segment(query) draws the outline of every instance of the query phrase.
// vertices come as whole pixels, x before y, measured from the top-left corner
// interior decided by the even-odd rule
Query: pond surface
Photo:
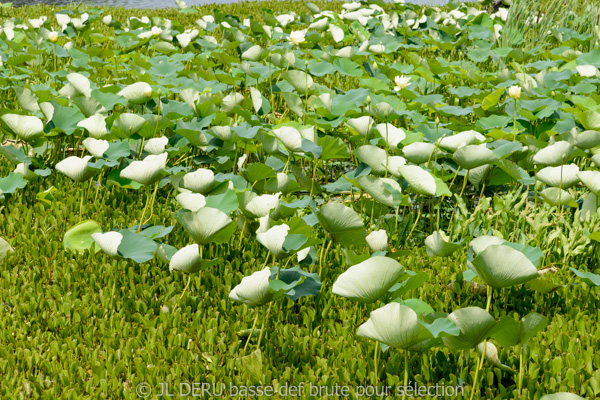
[[[175,7],[175,2],[172,0],[84,0],[83,3],[92,6],[118,6],[128,8],[156,8]],[[78,5],[82,0],[12,0],[14,6],[19,6],[39,4],[56,5]],[[227,3],[238,2],[235,0],[185,0],[188,6],[209,4],[220,3],[220,4]],[[412,3],[421,4],[445,3],[448,1],[440,0],[408,0]],[[10,0],[3,0],[1,2],[12,1]]]

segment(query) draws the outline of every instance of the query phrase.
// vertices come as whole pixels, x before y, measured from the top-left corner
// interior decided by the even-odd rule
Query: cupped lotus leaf
[[[322,208],[315,213],[324,230],[328,232],[333,240],[343,245],[362,245],[366,244],[365,238],[366,234],[363,223],[360,217],[355,211],[339,202],[330,202],[321,207]]]
[[[439,256],[440,257],[446,257],[450,255],[456,251],[460,247],[460,243],[455,243],[451,242],[446,234],[443,231],[439,230],[428,236],[425,240],[426,251],[428,256],[431,257]]]
[[[44,124],[40,119],[34,116],[30,116],[15,114],[4,114],[1,118],[10,130],[21,139],[27,142],[32,142],[44,135]]]
[[[402,176],[408,183],[414,192],[418,193],[418,194],[434,196],[436,193],[437,187],[436,182],[432,174],[425,170],[419,166],[411,165],[404,165],[399,167],[399,171]]]
[[[431,160],[435,160],[436,145],[431,143],[420,142],[416,142],[406,146],[402,148],[402,153],[406,160],[415,164],[421,164]],[[444,154],[438,149],[437,150],[438,157]]]
[[[222,101],[221,110],[227,114],[231,114],[234,108],[242,104],[244,97],[241,93],[230,93],[224,97]]]
[[[114,122],[111,129],[111,133],[120,139],[124,139],[128,138],[135,133],[139,132],[147,123],[146,119],[139,115],[131,113],[124,113],[119,116]]]
[[[406,158],[399,156],[391,156],[386,159],[381,160],[381,165],[384,169],[387,166],[388,173],[392,174],[395,178],[400,178],[402,177],[399,171],[399,167],[406,164]]]
[[[485,342],[485,353],[484,350],[484,343],[480,343],[477,348],[479,354],[484,354],[485,360],[492,364],[494,366],[504,371],[515,373],[515,371],[508,366],[504,364],[502,364],[499,358],[498,351],[497,347],[493,343],[489,342]]]
[[[396,127],[389,123],[384,123],[376,125],[376,130],[381,136],[387,144],[390,149],[396,149],[398,145],[407,137],[403,129]]]
[[[87,180],[91,178],[96,171],[88,166],[88,162],[93,156],[86,156],[82,158],[75,156],[71,156],[56,164],[55,169],[72,179],[78,182],[82,182]]]
[[[335,25],[331,24],[330,23],[328,30],[328,31],[331,35],[334,41],[337,43],[341,42],[344,38],[345,35],[343,29]]]
[[[199,271],[202,266],[202,260],[199,253],[199,245],[195,243],[184,247],[177,251],[171,258],[169,265],[169,271],[172,272],[176,270],[188,273],[194,273]]]
[[[559,393],[549,394],[545,395],[540,398],[540,400],[584,400],[586,399],[578,395],[566,392],[557,392]]]
[[[597,154],[593,156],[592,155],[591,159],[594,163],[596,166],[600,167],[600,154]]]
[[[245,204],[244,207],[245,210],[248,215],[253,218],[258,218],[266,216],[270,214],[270,212],[278,207],[280,203],[279,198],[282,193],[278,193],[274,194],[267,194],[254,197]]]
[[[289,70],[282,75],[284,79],[292,85],[300,94],[304,94],[305,92],[309,91],[313,88],[314,84],[313,78],[305,72],[300,70]]]
[[[32,91],[27,88],[19,87],[15,87],[14,89],[18,99],[20,106],[25,110],[31,113],[34,113],[41,110],[38,103],[39,98]]]
[[[573,197],[568,191],[557,188],[547,188],[540,192],[541,197],[551,206],[558,206],[567,205],[573,207],[578,207],[577,203]]]
[[[156,155],[149,155],[142,160],[134,161],[120,172],[120,177],[138,182],[144,185],[152,184],[162,178],[163,174],[163,169],[165,168],[168,155],[167,153]]]
[[[86,97],[90,97],[91,93],[91,85],[89,79],[83,75],[79,73],[69,73],[66,77],[71,86],[76,90],[76,92]]]
[[[271,273],[270,267],[265,267],[264,269],[255,272],[249,276],[244,277],[240,283],[232,289],[229,295],[229,298],[234,301],[243,303],[251,307],[263,305],[270,302],[273,298],[269,284]]]
[[[471,240],[469,245],[473,251],[475,256],[479,254],[492,245],[499,245],[505,242],[505,239],[496,236],[488,235],[484,235]]]
[[[360,326],[357,331],[357,336],[378,341],[390,347],[406,350],[410,350],[433,338],[429,330],[420,323],[416,312],[409,307],[393,302],[371,312],[369,320]]]
[[[283,144],[288,151],[293,152],[298,152],[302,151],[302,136],[296,128],[288,126],[284,126],[279,128],[272,130],[272,132]]]
[[[467,307],[455,311],[448,315],[448,319],[453,322],[459,329],[460,333],[456,336],[443,337],[442,339],[445,345],[451,349],[464,350],[471,349],[488,338],[494,333],[497,323],[495,319],[486,311],[478,307]]]
[[[124,236],[119,232],[110,231],[112,232],[100,233],[102,232],[93,233],[91,236],[94,242],[108,255],[115,258],[118,254],[118,248]]]
[[[391,179],[379,178],[367,175],[363,175],[356,178],[356,180],[363,190],[372,196],[379,203],[395,208],[401,197],[401,189],[397,182]],[[389,184],[395,191],[395,193],[386,188],[385,183]]]
[[[149,139],[144,145],[144,149],[147,153],[157,155],[165,152],[166,147],[169,142],[168,138],[162,135],[161,137]]]
[[[260,60],[263,53],[263,51],[262,47],[258,45],[254,45],[249,48],[241,54],[241,56],[242,60],[251,61],[256,61]]]
[[[272,253],[278,258],[284,257],[290,255],[283,249],[283,245],[290,229],[290,227],[286,224],[280,224],[272,227],[265,232],[257,234],[257,240]]]
[[[231,236],[234,232],[236,228],[235,222],[224,213],[217,209],[209,207],[204,207],[195,212],[188,211],[176,214],[175,219],[181,224],[196,243],[203,245],[213,242],[220,243],[228,241]]]
[[[600,275],[595,274],[590,272],[583,272],[571,267],[570,270],[574,273],[580,278],[587,284],[590,286],[595,287],[600,286]]]
[[[369,135],[374,126],[374,120],[369,116],[361,116],[363,117],[353,118],[347,120],[346,124],[352,129],[360,135],[365,137]]]
[[[94,244],[93,234],[98,233],[102,233],[102,230],[98,224],[92,220],[87,220],[76,225],[67,231],[64,236],[63,243],[65,249],[82,253],[86,250],[90,249]]]
[[[533,160],[534,163],[549,166],[558,166],[564,164],[569,161],[571,155],[574,149],[570,143],[566,141],[559,141],[540,150],[534,155]]]
[[[109,142],[105,140],[99,139],[95,139],[91,137],[84,139],[82,143],[88,152],[97,158],[102,158],[104,154],[109,147]]]
[[[469,182],[474,185],[479,185],[486,180],[489,175],[489,172],[493,169],[492,165],[487,164],[476,168],[469,170],[468,179]]]
[[[546,167],[537,172],[537,179],[549,186],[556,187],[568,188],[578,183],[581,179],[578,177],[579,171],[579,167],[575,164],[569,164],[553,167]]]
[[[451,136],[446,136],[438,140],[438,146],[443,149],[453,152],[457,151],[460,148],[466,146],[480,143],[485,141],[485,136],[478,132],[473,130],[466,130]]]
[[[587,130],[578,134],[575,138],[574,144],[581,149],[590,149],[595,147],[600,146],[600,132],[595,130]]]
[[[383,251],[388,250],[389,246],[388,245],[388,236],[386,230],[382,229],[371,232],[368,236],[366,236],[367,243],[373,252]]]
[[[277,176],[268,179],[263,188],[264,192],[275,193],[280,193],[287,194],[299,189],[298,183],[294,179],[293,181],[287,173],[280,172],[275,175]],[[310,187],[312,182],[306,186]]]
[[[481,278],[484,283],[495,288],[509,287],[522,284],[539,277],[538,270],[528,258],[525,254],[508,246],[502,245],[490,245],[473,259],[472,264],[468,266]]]
[[[189,193],[181,193],[176,196],[176,199],[180,205],[184,208],[193,212],[195,212],[206,205],[206,198],[202,194],[196,193]]]
[[[385,164],[382,165],[381,161],[386,159],[386,154],[385,150],[375,146],[371,145],[364,145],[355,150],[354,151],[354,155],[361,161],[371,167],[373,173],[377,175],[385,175]]]
[[[184,188],[196,193],[206,194],[212,190],[215,187],[216,183],[213,170],[202,168],[192,172],[190,172],[184,175],[182,181]]]
[[[142,234],[134,232],[128,229],[124,229],[118,232],[123,236],[118,248],[118,255],[124,258],[130,259],[138,263],[143,263],[151,260],[154,258],[154,254],[157,249],[157,243],[150,238]]]
[[[19,163],[15,168],[13,172],[19,174],[21,174],[25,180],[31,180],[37,178],[38,176],[35,172],[30,169],[31,164],[27,164],[23,162],[24,163]]]
[[[489,149],[483,144],[479,145],[468,145],[461,147],[454,152],[452,158],[460,167],[469,170],[488,164],[495,162],[498,158],[496,154]]]
[[[503,347],[510,347],[518,345],[525,345],[528,341],[530,339],[547,326],[549,322],[548,318],[534,312],[533,312],[523,317],[520,321],[515,321],[512,316],[508,316],[502,317],[502,323],[498,330],[492,335],[494,340]]]
[[[0,237],[0,261],[5,258],[6,258],[8,254],[14,252],[14,250],[6,240]]]
[[[210,128],[210,133],[222,140],[225,141],[229,141],[235,138],[235,133],[233,133],[230,126],[214,126]]]
[[[333,285],[332,292],[333,294],[351,299],[363,303],[372,303],[380,299],[400,278],[404,274],[405,268],[394,259],[381,256],[376,256],[368,259],[358,264],[352,266],[339,276]]]
[[[597,196],[592,193],[588,193],[585,197],[582,205],[580,217],[581,221],[585,221],[587,219],[591,218],[591,216],[598,212],[600,208],[600,200]]]
[[[597,196],[600,196],[600,171],[586,170],[588,171],[582,171],[577,174],[577,176],[586,187],[593,193]]]
[[[103,139],[110,135],[107,130],[105,119],[107,118],[103,115],[98,113],[78,122],[77,127],[86,129],[91,137],[97,139]]]
[[[126,86],[117,94],[127,99],[130,103],[135,104],[143,104],[147,102],[152,96],[153,92],[152,86],[145,82],[139,82]]]

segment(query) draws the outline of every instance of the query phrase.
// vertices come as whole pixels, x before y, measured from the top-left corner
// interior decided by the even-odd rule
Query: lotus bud
[[[73,48],[73,42],[70,41],[68,42],[63,46],[65,50],[69,50]]]
[[[509,87],[508,92],[509,96],[513,99],[519,99],[521,96],[521,87],[517,85],[516,85]]]
[[[105,15],[107,16],[103,17],[102,22],[106,25],[110,25],[112,22],[112,16],[110,15]]]
[[[369,105],[371,102],[371,97],[368,95],[366,98],[366,101]]]
[[[375,62],[374,61],[373,68],[375,70],[379,69],[378,68],[378,64]]]
[[[387,232],[383,229],[375,231],[371,232],[366,238],[367,243],[373,252],[388,250],[388,239]]]
[[[440,122],[439,117],[436,117],[435,122],[436,125],[439,125]]]
[[[151,86],[147,86],[149,87],[146,87],[144,91],[144,95],[149,98],[150,97],[152,96],[153,91]]]
[[[58,33],[54,31],[53,31],[48,34],[48,39],[51,41],[49,42],[55,43],[58,39]]]

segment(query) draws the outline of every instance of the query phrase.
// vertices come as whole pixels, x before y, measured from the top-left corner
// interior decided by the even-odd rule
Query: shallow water
[[[84,0],[83,3],[92,6],[118,6],[128,8],[156,8],[175,7],[175,2],[172,0]],[[56,5],[76,5],[83,1],[80,0],[12,0],[12,2],[14,6],[19,6],[39,4]],[[188,6],[219,3],[229,3],[238,2],[235,0],[185,0]],[[445,3],[448,1],[424,0],[409,0],[409,2],[419,4]],[[10,0],[1,0],[4,2]]]

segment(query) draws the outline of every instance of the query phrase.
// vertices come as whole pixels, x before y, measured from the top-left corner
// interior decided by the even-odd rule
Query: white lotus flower
[[[144,150],[150,154],[156,155],[164,152],[167,145],[169,141],[167,137],[161,135],[161,137],[149,139],[144,146]]]
[[[576,69],[580,76],[585,77],[593,77],[597,75],[599,71],[598,70],[595,66],[591,65],[582,65],[580,66],[576,66]]]
[[[154,25],[151,29],[152,36],[159,36],[162,32],[162,28],[155,26]]]
[[[183,187],[196,193],[200,193],[205,194],[209,192],[214,188],[215,184],[214,172],[212,170],[203,168],[189,173],[185,174],[183,178]]]
[[[299,45],[305,42],[305,31],[300,30],[298,31],[291,31],[291,32],[288,38],[292,45]]]
[[[71,156],[56,164],[55,169],[72,179],[76,181],[81,182],[85,181],[92,177],[95,171],[88,167],[88,162],[93,156],[86,156],[82,158],[75,156]]]
[[[176,199],[182,207],[191,211],[195,212],[206,205],[206,199],[202,194],[198,193],[189,193],[185,192],[180,194],[176,196]]]
[[[302,137],[299,131],[295,128],[287,126],[284,126],[279,128],[272,130],[272,132],[283,144],[290,152],[298,152],[302,151]]]
[[[38,176],[34,172],[30,170],[28,165],[24,163],[19,163],[16,167],[14,171],[14,173],[18,173],[22,175],[24,179],[29,180],[34,179]]]
[[[388,123],[384,123],[376,125],[376,129],[390,148],[396,149],[398,144],[405,139],[406,135],[404,131],[400,128],[398,128]]]
[[[367,235],[366,238],[367,243],[373,252],[388,250],[388,238],[386,230],[380,229],[381,230],[374,231]]]
[[[52,31],[48,33],[48,40],[53,43],[55,43],[58,39],[58,32],[54,31]]]
[[[97,139],[89,137],[82,142],[87,151],[95,157],[98,158],[102,158],[104,154],[109,148],[109,142],[105,140]]]
[[[396,76],[394,79],[395,85],[396,85],[394,89],[395,91],[399,91],[409,86],[411,77],[406,76],[402,75],[400,76]]]
[[[94,241],[105,253],[111,257],[115,257],[118,256],[118,248],[124,236],[121,233],[112,231],[112,232],[101,233],[97,232],[92,234],[91,236]]]
[[[247,211],[251,214],[256,218],[260,218],[266,216],[270,214],[271,210],[276,209],[280,203],[279,198],[282,193],[277,193],[272,195],[267,194],[254,197],[253,199],[248,202],[245,207]]]
[[[361,302],[371,303],[377,300],[393,286],[404,272],[403,266],[395,260],[387,257],[378,256],[372,257],[358,264],[352,266],[339,276],[333,285],[332,293],[344,297]]]
[[[520,86],[514,85],[508,89],[508,95],[513,99],[519,99],[521,96],[521,92],[522,90]]]
[[[257,234],[257,240],[264,246],[272,253],[277,257],[283,256],[287,254],[283,249],[283,244],[290,228],[287,224],[280,224],[282,225],[277,225],[271,228],[266,232]]]
[[[86,129],[91,137],[97,139],[102,139],[109,136],[106,126],[106,122],[105,121],[106,117],[102,114],[96,113],[90,117],[78,122],[77,126]]]
[[[202,260],[199,253],[199,245],[195,243],[184,247],[177,251],[172,257],[169,264],[169,271],[172,272],[176,270],[188,273],[196,272],[200,269]]]
[[[151,184],[159,180],[162,176],[162,170],[166,167],[166,163],[168,156],[166,152],[158,155],[149,155],[142,160],[134,161],[120,172],[120,177],[127,179],[130,179],[145,185]]]
[[[232,289],[229,295],[230,299],[237,302],[241,302],[249,306],[257,306],[266,304],[272,300],[269,283],[271,272],[269,267],[265,267],[263,270],[255,272],[249,276],[244,277],[240,283]]]
[[[40,137],[44,134],[44,126],[42,121],[38,118],[34,116],[30,116],[15,114],[4,114],[1,118],[3,122],[7,125],[9,129],[21,139],[25,141],[33,141]]]

